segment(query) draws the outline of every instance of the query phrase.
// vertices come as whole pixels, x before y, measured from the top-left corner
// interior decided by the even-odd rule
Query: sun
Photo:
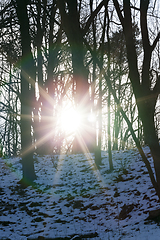
[[[69,134],[76,133],[79,129],[80,131],[82,121],[82,117],[81,113],[77,111],[73,108],[68,108],[70,109],[63,109],[65,110],[61,111],[60,118],[60,127],[65,133]]]

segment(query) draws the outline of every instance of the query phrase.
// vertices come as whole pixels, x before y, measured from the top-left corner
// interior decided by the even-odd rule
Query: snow
[[[56,238],[77,239],[112,240],[124,239],[145,240],[149,239],[156,240],[160,238],[160,223],[152,220],[147,220],[150,210],[160,209],[158,198],[152,185],[145,167],[136,149],[121,151],[113,151],[113,159],[114,171],[109,173],[108,152],[102,152],[103,159],[99,170],[95,167],[93,154],[62,155],[50,156],[35,156],[35,169],[37,177],[35,188],[30,187],[22,189],[18,183],[22,176],[21,166],[21,162],[20,158],[0,159],[0,195],[1,199],[0,208],[0,239],[18,239],[22,240],[31,239],[52,239]],[[144,149],[148,157],[148,161],[153,162],[147,146]]]

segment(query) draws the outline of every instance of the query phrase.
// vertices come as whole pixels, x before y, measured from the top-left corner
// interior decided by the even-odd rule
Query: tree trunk
[[[110,130],[111,126],[110,121],[111,123],[110,118],[110,111],[111,95],[109,87],[108,89],[108,103],[107,101],[108,107],[108,149],[109,163],[110,171],[114,170],[113,169],[112,155],[111,144],[111,135]],[[110,53],[111,48],[110,45],[110,38],[109,34],[110,22],[108,10],[108,7],[106,7],[107,17],[108,21],[107,28],[107,35],[108,45],[107,43],[108,51],[108,57],[107,76],[109,80],[111,76],[110,71],[110,62],[111,58]]]
[[[27,12],[27,6],[25,2],[20,0],[17,0],[17,7],[16,9],[19,22],[20,26],[21,38],[22,53],[21,68],[21,141],[22,159],[22,163],[23,177],[22,182],[23,182],[28,185],[28,184],[32,184],[33,180],[36,178],[34,168],[33,151],[34,149],[32,145],[31,131],[32,107],[33,96],[32,87],[34,87],[34,81],[35,83],[34,76],[35,78],[34,69],[34,63],[32,55],[30,46],[31,42],[29,32],[29,22]]]
[[[142,121],[144,134],[145,140],[145,142],[149,147],[151,151],[151,154],[153,158],[155,171],[156,175],[156,179],[159,186],[160,188],[160,173],[159,175],[160,169],[160,147],[158,137],[155,126],[154,117],[154,105],[150,104],[149,101],[146,100],[144,103],[140,104],[139,109],[140,117]]]
[[[43,1],[43,6],[42,6],[40,1],[37,1],[36,5],[37,9],[37,33],[36,37],[37,55],[37,72],[38,80],[39,92],[38,109],[36,109],[36,112],[37,116],[35,120],[35,131],[37,147],[37,152],[42,155],[51,153],[53,148],[51,138],[51,128],[52,130],[51,120],[53,117],[52,112],[53,108],[52,103],[51,105],[48,97],[47,99],[47,91],[49,91],[49,87],[48,80],[44,79],[43,66],[42,44],[45,29],[46,13],[46,1]],[[53,45],[53,28],[54,24],[50,24],[50,32],[52,32],[52,40],[49,34],[49,50],[48,65],[50,65],[51,64],[50,53],[50,49],[51,45],[50,42],[51,40]],[[50,23],[54,23],[54,16],[55,15],[51,14],[50,19]],[[53,69],[50,75],[50,81],[53,81]],[[39,107],[41,107],[41,111],[40,113],[41,117],[41,121],[38,116]],[[54,4],[51,9],[52,13],[54,8]],[[54,65],[53,63],[53,59],[52,58],[52,70]]]
[[[110,91],[108,91],[108,151],[109,163],[110,171],[113,171],[113,167],[112,156],[111,143],[111,139],[110,126],[111,128],[110,119],[110,97],[111,99]]]
[[[100,72],[99,81],[99,93],[98,106],[97,104],[98,110],[97,108],[98,116],[98,144],[95,149],[95,162],[97,167],[99,167],[100,164],[101,166],[101,159],[102,161],[101,153],[102,137],[102,77]]]
[[[83,43],[83,35],[82,31],[80,27],[80,22],[79,15],[77,7],[77,0],[71,1],[73,0],[68,0],[66,1],[64,0],[59,3],[59,7],[62,19],[63,29],[64,29],[68,39],[71,48],[72,58],[73,77],[73,81],[76,85],[75,97],[75,101],[77,110],[81,114],[82,118],[82,127],[79,132],[75,135],[75,139],[73,145],[74,152],[92,152],[95,144],[94,140],[94,136],[93,129],[88,121],[88,117],[91,110],[91,106],[89,93],[88,72],[84,65],[84,61],[85,51]],[[68,12],[66,13],[65,5],[67,2]]]

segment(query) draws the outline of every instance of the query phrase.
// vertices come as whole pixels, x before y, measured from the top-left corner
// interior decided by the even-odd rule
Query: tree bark
[[[28,185],[28,184],[32,184],[33,180],[35,180],[36,177],[34,168],[33,151],[34,149],[32,145],[31,130],[32,107],[33,95],[33,90],[35,80],[34,79],[35,75],[34,68],[34,63],[31,51],[31,46],[30,48],[31,42],[29,32],[29,21],[27,13],[27,6],[26,1],[17,0],[16,3],[16,10],[20,26],[21,40],[22,51],[21,70],[21,141],[22,159],[22,163],[23,177],[22,182],[23,182]]]

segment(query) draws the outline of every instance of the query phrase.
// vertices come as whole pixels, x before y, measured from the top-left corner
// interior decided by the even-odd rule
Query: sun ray
[[[105,184],[100,172],[96,165],[94,160],[91,154],[88,149],[86,144],[83,138],[80,133],[80,131],[77,136],[77,139],[85,156],[86,156],[86,158],[92,168],[93,172],[94,173],[102,188],[106,188],[105,187],[106,184]]]
[[[54,130],[50,131],[46,134],[42,136],[44,137],[42,137],[37,141],[36,142],[36,143],[29,146],[28,148],[23,150],[21,154],[23,155],[27,155],[26,154],[31,152],[31,151],[35,150],[36,147],[39,147],[44,143],[51,138],[52,135],[53,137],[54,131]]]
[[[88,94],[86,93],[81,100],[78,107],[79,111],[76,112],[74,106],[73,108],[73,104],[70,109],[62,109],[60,115],[60,119],[56,120],[58,121],[57,126],[54,122],[54,127],[59,127],[61,131],[65,132],[66,137],[71,136],[77,137],[78,142],[81,147],[82,151],[86,157],[87,160],[92,168],[93,171],[97,179],[104,188],[104,183],[101,175],[90,152],[89,151],[80,131],[85,131],[86,127],[88,131],[93,131],[93,129],[90,125],[86,125],[84,119],[84,117],[91,123],[95,121],[95,117],[94,114],[89,112],[88,109],[88,104],[86,104],[86,103],[88,99]],[[24,155],[31,151],[35,149],[35,146],[39,147],[48,140],[52,137],[55,132],[54,128],[52,126],[50,131],[46,134],[42,136],[39,140],[37,140],[35,144],[31,145],[28,149],[24,149],[22,153],[22,155]],[[60,154],[57,167],[57,171],[54,180],[57,183],[60,176],[60,172],[62,168],[63,164],[64,159],[65,160],[64,156],[66,153],[66,149],[61,146]],[[42,87],[38,86],[39,92],[47,102],[53,106],[54,106],[55,102],[55,101]],[[29,79],[30,84],[35,88],[36,83],[34,79],[26,77]],[[46,121],[50,121],[50,117],[44,116],[43,115],[43,119]],[[25,115],[24,118],[30,118],[30,116]],[[36,118],[40,119],[39,118],[39,116],[33,116]],[[88,112],[88,116],[82,116],[87,114]],[[48,126],[46,126],[46,131],[48,128]]]

